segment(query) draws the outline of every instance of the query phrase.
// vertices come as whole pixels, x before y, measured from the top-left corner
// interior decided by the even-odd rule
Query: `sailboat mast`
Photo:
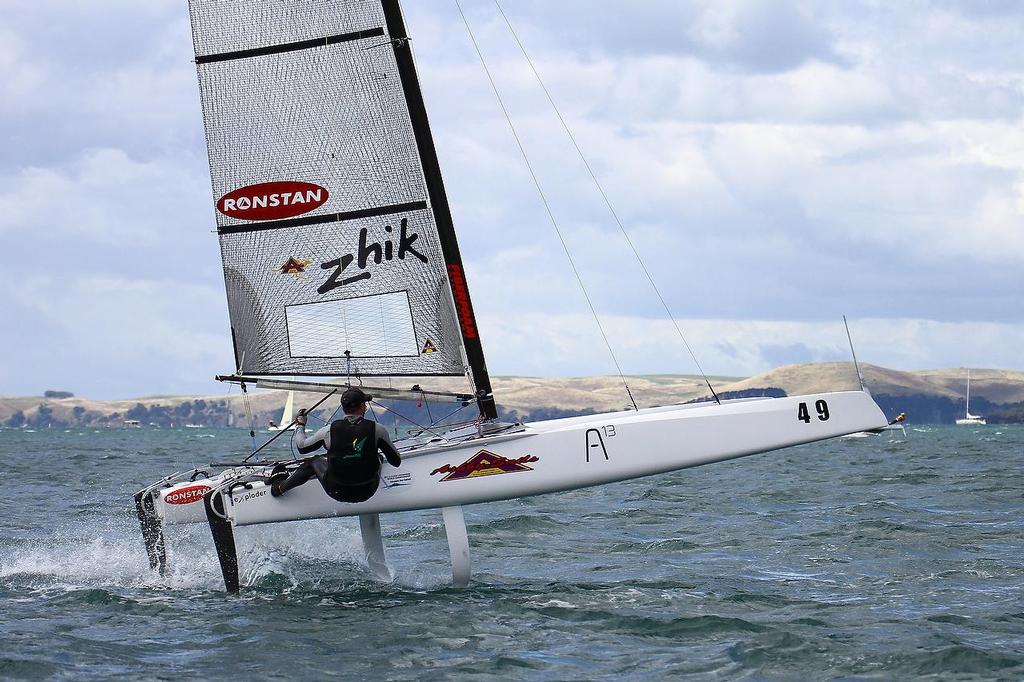
[[[462,261],[450,208],[419,82],[399,0],[382,0],[382,5],[400,76],[423,169],[428,195],[438,230],[452,297],[481,414],[486,419],[497,418],[497,412]]]
[[[965,417],[969,419],[971,415],[969,410],[970,392],[970,370],[968,367],[967,374],[967,385],[966,400]]]

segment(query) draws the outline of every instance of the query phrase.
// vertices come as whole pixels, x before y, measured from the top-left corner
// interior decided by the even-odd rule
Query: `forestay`
[[[191,0],[190,7],[217,220],[238,370],[249,375],[461,375],[471,363],[477,388],[490,393],[472,310],[433,147],[398,6],[385,0],[309,0],[299,3],[280,0]]]

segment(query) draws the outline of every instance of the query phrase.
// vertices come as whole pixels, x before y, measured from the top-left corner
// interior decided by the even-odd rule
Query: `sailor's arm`
[[[301,454],[309,454],[315,451],[321,447],[330,448],[330,426],[329,424],[318,430],[310,436],[307,436],[305,428],[306,422],[306,414],[301,410],[296,419],[297,424],[294,443],[296,447]]]
[[[401,464],[401,457],[391,440],[386,428],[378,423],[376,426],[376,434],[378,449],[383,452],[389,464],[394,467],[399,467]]]

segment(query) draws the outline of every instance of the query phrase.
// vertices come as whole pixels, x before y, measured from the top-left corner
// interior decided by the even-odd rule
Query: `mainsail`
[[[449,208],[398,0],[190,0],[193,34],[237,369],[248,376],[417,376],[469,374],[485,417],[495,417],[490,386]]]

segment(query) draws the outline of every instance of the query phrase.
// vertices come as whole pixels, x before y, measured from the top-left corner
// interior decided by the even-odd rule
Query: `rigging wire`
[[[394,414],[395,416],[408,422],[418,429],[422,432],[426,432],[436,436],[444,440],[448,440],[444,435],[433,430],[429,427],[425,427],[419,424],[410,418],[403,415],[401,413],[391,409],[382,403],[375,401],[371,401],[372,404],[375,404],[380,407],[385,411]],[[375,412],[373,416],[376,418]]]
[[[255,435],[255,416],[253,412],[248,392],[245,383],[241,383],[241,388],[243,395],[243,402],[245,411],[249,421],[250,429],[249,434],[252,440],[253,451],[252,455],[257,453],[257,447]]]
[[[424,393],[421,391],[421,402],[425,408],[428,416],[428,420],[433,424],[439,423],[434,421],[431,412],[428,401]]]
[[[471,403],[466,403],[457,408],[453,411],[447,415],[436,421],[432,421],[431,426],[435,426],[443,424],[470,405]],[[473,420],[466,423],[474,423],[479,420]],[[453,425],[449,424],[447,425],[450,427]]]
[[[500,0],[493,0],[497,9],[528,64],[567,135],[589,174],[609,211],[669,318],[715,400],[719,405],[721,402],[671,310],[654,280],[638,250],[629,235],[611,201],[551,94],[532,59],[501,5]]]
[[[442,423],[446,421],[468,407],[471,403],[467,401],[437,422],[438,424]]]
[[[339,407],[334,411],[329,419],[325,420],[321,417],[311,412],[306,412],[307,422],[311,420],[315,420],[324,424],[324,425],[328,425],[332,423],[341,407],[339,402]],[[300,457],[296,453],[294,442],[298,430],[294,428],[290,430],[292,434],[289,444],[290,454],[297,460]]]
[[[372,417],[374,422],[378,422],[379,424],[378,420],[377,415],[373,407],[373,405],[371,401],[367,406]]]
[[[277,433],[243,460],[243,462],[247,462],[275,441],[288,430],[293,426],[297,424],[297,419],[294,420],[282,430]],[[338,389],[334,389],[311,407],[305,410],[307,414],[311,413],[330,398],[338,392]],[[294,431],[291,436],[294,438]]]
[[[549,219],[556,233],[591,312],[629,398],[635,410],[639,410],[601,321],[580,274],[533,166],[489,68],[466,15],[459,0],[454,0],[479,59],[517,145],[539,194]]]

